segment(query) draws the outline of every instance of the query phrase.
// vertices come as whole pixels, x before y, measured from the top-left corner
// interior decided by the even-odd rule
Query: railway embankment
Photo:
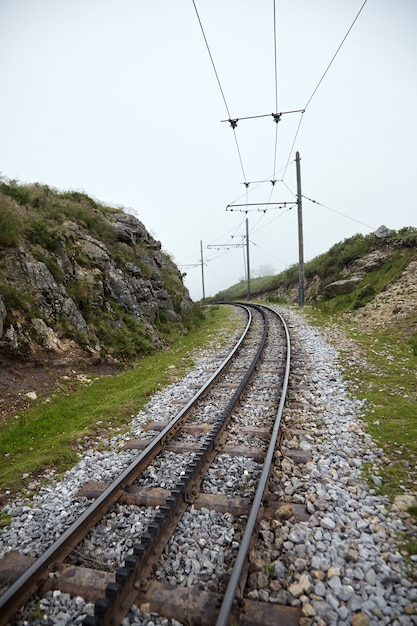
[[[417,531],[413,516],[379,492],[381,472],[386,462],[386,455],[367,431],[366,422],[367,400],[355,397],[342,372],[345,367],[343,354],[352,348],[351,339],[331,327],[324,330],[310,324],[302,312],[292,309],[284,312],[289,320],[293,346],[292,383],[284,417],[285,433],[282,444],[286,454],[277,455],[270,489],[285,505],[278,516],[261,521],[257,542],[252,549],[247,595],[253,601],[284,604],[301,609],[301,626],[351,625],[356,626],[406,626],[417,623],[417,558],[406,547]],[[44,488],[30,504],[22,499],[9,507],[15,521],[3,535],[2,550],[27,547],[48,533],[56,534],[74,505],[73,495],[92,473],[96,479],[106,481],[124,459],[120,451],[132,433],[114,436],[107,451],[91,450],[60,482]],[[184,584],[198,571],[206,571],[208,589],[217,583],[215,566],[209,566],[210,554],[220,555],[228,544],[238,540],[221,521],[204,510],[207,526],[204,535],[193,530],[193,519],[185,519],[154,575],[159,578],[168,577],[171,584]],[[132,422],[132,429],[139,433],[169,406],[173,407],[217,365],[219,354],[207,349],[200,353],[197,366],[187,377],[156,394]],[[93,611],[94,605],[80,598],[52,591],[28,608],[34,625],[45,623],[45,614],[52,624],[67,619],[79,620]],[[134,606],[123,623],[127,625],[165,624],[167,619],[146,612],[146,606]],[[115,536],[126,537],[125,507],[119,505],[108,527]],[[89,555],[92,560],[103,561],[103,545],[98,540]],[[305,506],[307,518],[300,519],[295,513],[299,505]],[[251,467],[237,468],[250,481]],[[170,467],[163,467],[160,474],[170,476]],[[19,617],[26,620],[29,612]],[[114,551],[119,549],[115,540]]]

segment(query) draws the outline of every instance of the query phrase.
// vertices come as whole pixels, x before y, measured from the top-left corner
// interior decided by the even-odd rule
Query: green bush
[[[4,284],[0,284],[0,294],[1,294],[6,307],[6,309],[10,309],[17,308],[27,309],[31,301],[30,293],[24,292],[11,285],[7,283],[2,283]]]
[[[356,295],[355,299],[353,303],[353,309],[357,309],[362,307],[374,297],[375,291],[374,287],[371,284],[367,283],[356,291]]]
[[[19,185],[14,181],[11,181],[10,184],[1,183],[0,190],[3,194],[8,196],[14,199],[17,203],[21,205],[25,205],[30,204],[32,196],[29,186]]]
[[[80,280],[72,283],[67,287],[67,293],[74,301],[80,311],[84,317],[88,321],[90,316],[94,314],[94,306],[90,291],[90,286],[87,281]]]
[[[14,247],[18,245],[21,237],[21,222],[17,213],[15,204],[9,197],[0,195],[0,246],[9,247]]]
[[[96,319],[92,324],[99,341],[105,345],[104,352],[119,360],[129,362],[140,356],[153,352],[153,345],[146,330],[131,315],[131,319],[107,320],[100,318]]]
[[[40,245],[44,248],[52,252],[56,251],[59,245],[61,238],[58,232],[47,223],[45,221],[38,219],[33,219],[28,222],[25,228],[26,235],[31,243],[36,243]]]
[[[54,257],[50,256],[44,256],[39,259],[46,265],[46,266],[51,273],[55,279],[57,283],[63,283],[65,279],[65,272],[61,266]]]

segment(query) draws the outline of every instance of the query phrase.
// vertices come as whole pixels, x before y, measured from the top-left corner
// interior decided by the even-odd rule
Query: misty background
[[[368,234],[383,224],[394,229],[416,225],[417,103],[417,2],[406,0],[190,0],[0,0],[0,56],[2,60],[0,111],[0,170],[3,177],[29,183],[39,182],[57,189],[83,191],[106,205],[119,206],[138,217],[186,275],[185,282],[194,301],[202,297],[200,244],[203,252],[206,295],[212,295],[244,278],[244,245],[248,218],[252,276],[278,273],[298,261],[295,152],[301,154],[305,261],[329,249],[333,244],[358,232]],[[271,114],[282,113],[278,125]],[[239,120],[234,130],[227,119]]]

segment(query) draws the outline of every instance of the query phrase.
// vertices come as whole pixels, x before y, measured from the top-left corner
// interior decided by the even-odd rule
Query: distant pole
[[[246,250],[247,272],[247,298],[248,302],[251,298],[250,279],[250,271],[249,250],[249,233],[248,218],[246,218]]]
[[[296,153],[296,163],[297,185],[297,197],[298,219],[298,232],[299,254],[299,283],[298,302],[299,306],[304,306],[304,284],[305,280],[304,271],[304,257],[303,234],[302,209],[301,175],[300,168],[300,155],[298,151]]]
[[[246,282],[247,280],[247,271],[246,254],[245,247],[246,247],[244,242],[245,238],[245,234],[241,236],[242,240],[242,244],[243,257],[244,271],[244,275]]]
[[[204,268],[203,249],[203,244],[201,239],[200,241],[201,263],[202,284],[202,291],[203,295],[202,300],[203,304],[205,301],[205,292],[204,273]]]

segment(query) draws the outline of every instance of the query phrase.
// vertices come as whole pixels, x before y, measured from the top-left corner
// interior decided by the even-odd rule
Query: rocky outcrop
[[[192,303],[178,268],[137,218],[120,211],[99,206],[92,200],[87,208],[85,196],[81,197],[84,220],[64,219],[67,215],[75,215],[74,198],[67,198],[63,210],[43,207],[38,201],[19,206],[19,240],[13,245],[0,245],[0,352],[24,356],[29,359],[47,352],[59,354],[76,350],[102,357],[109,356],[118,359],[163,345],[163,328],[169,323],[184,333],[185,319],[191,308]],[[62,193],[53,195],[56,206],[62,203]],[[10,196],[8,185],[2,184],[2,191]],[[86,226],[87,216],[96,228]],[[48,190],[49,201],[52,193]]]
[[[392,234],[392,230],[388,228],[384,225],[379,226],[374,232],[375,236],[378,238],[386,238],[391,236]]]
[[[405,275],[410,275],[412,284],[416,284],[415,272],[406,270],[407,264],[412,267],[417,248],[417,229],[413,227],[406,227],[397,232],[382,226],[369,236],[357,235],[336,245],[325,254],[305,264],[305,302],[308,303],[336,298],[340,296],[348,296],[345,300],[346,305],[355,310],[362,307],[372,300],[386,302],[385,294],[394,290],[396,284],[402,282],[401,272]],[[298,303],[298,267],[294,266],[277,277],[277,286],[267,292],[257,292],[257,296],[294,303]],[[398,306],[392,307],[396,315],[400,310],[410,317],[414,315],[413,311],[400,300]],[[380,290],[385,292],[376,298]],[[414,294],[414,289],[409,288]]]
[[[336,297],[334,296],[350,293],[355,290],[362,278],[356,276],[348,279],[342,279],[331,283],[325,286],[324,290],[326,297]]]
[[[372,301],[368,302],[364,307],[354,312],[354,316],[362,329],[370,332],[376,328],[380,328],[392,326],[395,327],[402,323],[407,323],[408,330],[406,334],[410,336],[417,331],[417,258],[414,258],[407,266],[400,277],[391,283],[381,292],[375,295]]]

